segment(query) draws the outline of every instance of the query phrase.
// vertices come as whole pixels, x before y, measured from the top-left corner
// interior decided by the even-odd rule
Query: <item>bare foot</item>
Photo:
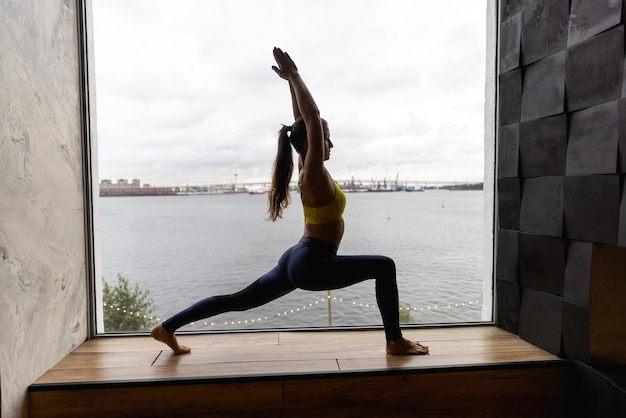
[[[423,345],[418,342],[411,341],[404,338],[399,339],[390,341],[387,341],[386,350],[387,354],[398,355],[428,355],[429,351],[428,346]]]
[[[168,332],[162,325],[157,325],[151,332],[151,336],[155,339],[166,344],[173,350],[175,354],[185,354],[190,353],[191,349],[185,346],[178,343],[176,336],[172,333]]]

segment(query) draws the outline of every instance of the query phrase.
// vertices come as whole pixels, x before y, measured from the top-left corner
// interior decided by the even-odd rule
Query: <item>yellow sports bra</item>
[[[305,223],[312,224],[321,224],[336,221],[343,219],[343,214],[346,204],[346,199],[345,195],[337,182],[334,182],[335,186],[335,196],[332,202],[324,206],[318,207],[308,207],[303,204],[303,208],[305,220]]]

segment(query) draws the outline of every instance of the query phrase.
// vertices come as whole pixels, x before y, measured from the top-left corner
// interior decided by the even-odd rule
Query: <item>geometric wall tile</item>
[[[496,251],[497,249],[496,260],[496,279],[512,283],[518,283],[518,232],[505,229],[498,229],[497,242]]]
[[[511,17],[511,16],[520,12],[522,5],[522,0],[500,0],[500,6],[499,11],[501,15],[501,19],[504,21]]]
[[[522,92],[521,117],[521,121],[527,121],[553,115],[563,113],[565,101],[565,50],[557,53],[532,64],[525,68]]]
[[[495,281],[497,299],[496,297],[496,322],[497,326],[509,332],[516,334],[518,334],[520,306],[520,289],[518,285],[500,280]]]
[[[520,173],[522,177],[557,176],[565,174],[567,141],[567,118],[565,114],[554,116],[521,123],[519,128],[520,166]]]
[[[500,127],[498,139],[498,178],[511,177],[518,177],[519,172],[518,168],[519,164],[519,124],[513,124]]]
[[[522,287],[550,293],[558,296],[562,296],[563,292],[565,265],[565,242],[561,239],[537,235],[519,234],[519,283]]]
[[[544,58],[554,53],[565,49],[567,42],[567,26],[569,15],[569,3],[565,0],[528,0],[523,3],[522,54],[523,66]]]
[[[568,53],[566,69],[567,101],[569,111],[576,110],[619,99],[621,94],[624,62],[624,29],[622,25],[595,36],[568,49]]]
[[[564,214],[565,236],[571,239],[598,243],[617,244],[620,196],[620,182],[619,175],[596,175],[594,176],[567,176],[563,178]]]
[[[621,247],[626,247],[626,181],[624,181],[621,197],[620,209],[619,213],[618,240],[618,245]]]
[[[569,20],[568,47],[574,45],[608,29],[620,23],[622,5],[622,1],[608,0],[572,0],[571,13]]]
[[[618,101],[613,101],[572,113],[571,118],[569,140],[567,150],[566,175],[597,174],[613,174],[617,172],[618,139],[619,130],[618,125]]]
[[[564,299],[580,306],[587,307],[589,302],[589,295],[591,271],[591,267],[593,243],[580,241],[569,241],[567,251],[564,285],[564,291],[563,293]]]
[[[590,360],[590,353],[589,346],[590,342],[588,309],[565,301],[563,301],[562,306],[563,310],[562,315],[562,319],[563,323],[562,328],[563,339],[562,343],[563,355],[569,359],[573,359],[588,363]]]
[[[626,58],[625,56],[624,71],[622,77],[622,83],[621,98],[625,98],[626,96]]]
[[[626,172],[626,99],[619,99],[618,102],[618,171],[624,173]],[[622,85],[626,88],[626,82]]]
[[[515,123],[519,123],[520,119],[522,88],[522,82],[521,69],[518,68],[503,74],[499,76],[500,91],[498,100],[499,108],[499,126],[503,126]]]
[[[499,72],[503,73],[519,67],[520,65],[521,30],[521,14],[519,13],[502,22],[500,38],[500,59]]]
[[[523,183],[520,216],[520,231],[540,235],[545,235],[559,238],[562,237],[563,227],[563,181],[562,177],[540,177],[536,178],[525,179]]]
[[[520,208],[520,178],[505,178],[498,180],[498,217],[499,227],[504,229],[519,230]]]
[[[557,296],[527,288],[523,288],[522,292],[519,323],[519,336],[525,340],[553,354],[559,354],[561,346],[562,314],[561,299]]]

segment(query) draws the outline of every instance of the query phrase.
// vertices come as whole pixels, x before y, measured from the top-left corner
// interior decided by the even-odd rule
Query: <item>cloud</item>
[[[439,2],[407,0],[322,0],[314,2],[301,0],[260,1],[256,0],[203,1],[199,0],[94,0],[95,56],[100,179],[137,178],[153,184],[223,182],[232,180],[235,170],[242,181],[266,181],[270,175],[279,124],[292,122],[288,84],[273,73],[272,47],[279,46],[291,53],[330,127],[335,147],[328,165],[335,177],[348,178],[350,166],[366,177],[383,177],[385,173],[401,171],[405,178],[437,180],[481,180],[482,174],[486,0]]]

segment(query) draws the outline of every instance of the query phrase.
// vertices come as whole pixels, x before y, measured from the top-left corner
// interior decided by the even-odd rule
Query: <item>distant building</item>
[[[104,179],[100,181],[99,194],[101,197],[112,196],[143,196],[166,195],[176,195],[175,191],[170,187],[151,187],[150,185],[146,184],[142,187],[139,179],[133,179],[130,184],[127,179],[118,179],[115,185],[110,179]]]

